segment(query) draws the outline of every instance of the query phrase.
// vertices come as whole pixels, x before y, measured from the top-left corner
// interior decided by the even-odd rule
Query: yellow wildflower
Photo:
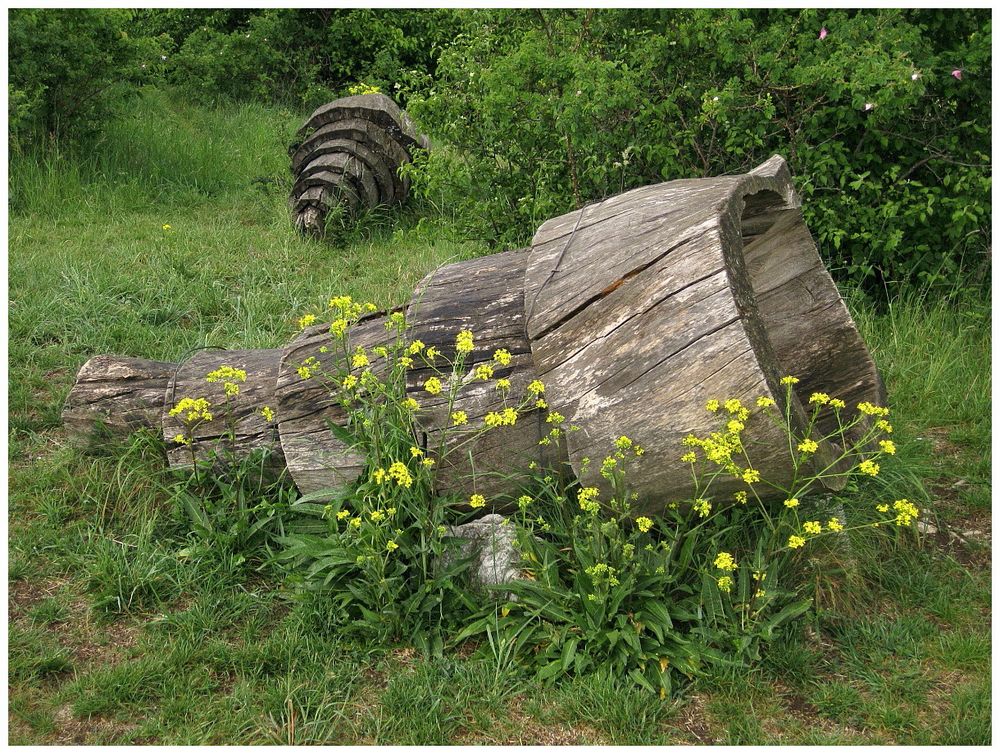
[[[517,418],[517,413],[515,409],[508,407],[499,412],[488,412],[484,418],[484,423],[487,427],[492,428],[503,426],[511,426],[515,425]]]
[[[497,349],[493,355],[493,360],[501,366],[507,366],[511,363],[512,357],[511,353],[506,349]]]
[[[784,501],[784,506],[789,509],[797,507],[799,504],[799,500],[796,498],[791,498]]]
[[[183,434],[177,434],[172,438],[174,443],[186,445],[189,445],[193,442]]]
[[[456,337],[456,350],[458,354],[467,354],[473,351],[474,347],[473,334],[471,330],[461,330]]]
[[[743,408],[742,402],[738,398],[733,398],[725,401],[724,405],[727,411],[731,414],[738,414]]]
[[[636,524],[641,533],[646,533],[651,529],[653,525],[653,521],[649,518],[644,516],[636,519]]]
[[[383,484],[387,476],[386,470],[382,468],[377,468],[373,473],[373,477],[374,481],[378,484]]]
[[[518,498],[517,502],[518,506],[521,511],[525,511],[529,505],[534,501],[529,495],[523,495]]]
[[[876,510],[879,512],[883,513],[887,513],[889,510],[889,506],[886,504],[880,504],[876,506]]]
[[[911,524],[913,520],[919,516],[919,509],[906,499],[894,501],[893,507],[897,513],[895,524],[898,526],[907,526]]]
[[[451,418],[453,426],[463,425],[468,423],[468,417],[466,411],[456,411],[451,414]]]
[[[434,459],[428,458],[424,458],[421,462],[424,467],[428,468],[432,467],[435,463]]]
[[[359,516],[351,519],[349,523],[352,527],[356,528],[360,528],[362,524],[362,520]]]
[[[304,329],[315,323],[317,319],[316,314],[309,313],[305,315],[298,319],[298,325],[300,329]]]
[[[846,403],[841,399],[831,398],[829,404],[830,406],[836,409],[842,409],[846,407]]]
[[[780,382],[784,385],[793,385],[798,383],[800,379],[790,375],[788,375],[781,378]]]
[[[760,481],[761,477],[759,471],[751,468],[747,468],[742,474],[742,478],[745,483],[750,484]]]
[[[740,490],[735,493],[734,498],[737,503],[742,504],[746,504],[748,499],[747,491]]]
[[[419,409],[420,405],[416,400],[410,397],[401,402],[401,406],[411,411],[415,411]]]
[[[418,354],[424,349],[425,345],[423,342],[417,339],[410,343],[407,350],[409,354],[414,355]]]
[[[618,450],[622,451],[630,449],[633,445],[633,441],[626,436],[622,435],[615,441],[615,445]]]
[[[538,398],[535,403],[535,408],[541,409],[545,409],[549,406],[544,399]]]
[[[346,389],[351,389],[355,387],[358,383],[358,379],[355,375],[349,374],[343,378],[342,383],[342,387]]]
[[[801,548],[805,543],[805,539],[800,536],[794,535],[789,537],[787,544],[788,548],[793,549]]]
[[[814,453],[819,448],[818,443],[811,439],[807,438],[801,442],[798,446],[798,450],[804,453]]]
[[[177,416],[181,414],[185,414],[185,421],[189,423],[197,421],[211,421],[214,415],[208,410],[212,404],[205,398],[182,398],[169,412],[169,416]]]
[[[476,509],[486,506],[486,500],[484,496],[480,494],[474,494],[470,497],[469,504],[470,507]]]
[[[706,402],[705,407],[707,411],[712,412],[717,412],[720,408],[720,402],[716,399],[711,399]]]
[[[391,540],[387,542],[386,548],[389,552],[393,552],[394,550],[398,549],[398,545],[395,541]]]
[[[437,348],[432,346],[427,349],[424,354],[427,360],[433,362],[436,357],[440,355],[441,352]]]
[[[424,384],[424,390],[432,395],[438,395],[442,390],[442,384],[439,378],[435,377],[429,377]]]
[[[275,417],[275,413],[271,407],[264,405],[260,410],[262,417],[268,422],[273,422]]]
[[[681,456],[680,459],[682,462],[689,463],[695,463],[697,458],[695,452],[688,452]]]
[[[169,224],[163,224],[162,226],[162,230],[168,232],[172,230],[172,226]]]
[[[474,375],[476,379],[487,380],[492,379],[494,370],[491,365],[485,364],[481,364],[476,367],[474,371]]]
[[[893,441],[889,440],[881,440],[879,443],[881,450],[885,453],[891,455],[895,455],[896,451],[896,447]]]
[[[331,323],[329,331],[334,337],[339,338],[344,336],[348,328],[349,324],[347,320],[343,318],[337,318]]]
[[[761,396],[756,399],[756,406],[763,408],[770,407],[775,405],[774,399],[766,396]]]
[[[859,464],[858,469],[861,473],[874,477],[878,475],[880,468],[878,464],[873,462],[870,460],[864,460]]]
[[[810,404],[815,403],[815,404],[824,405],[828,404],[830,401],[830,397],[828,394],[821,392],[815,392],[810,395],[809,402]]]
[[[415,446],[411,446],[410,450],[411,456],[415,458],[423,456],[423,450]]]
[[[828,529],[833,532],[838,532],[842,531],[844,527],[840,521],[836,518],[831,518],[827,523]]]
[[[733,583],[733,579],[729,576],[722,576],[717,579],[717,584],[721,592],[730,593]]]
[[[362,368],[370,365],[369,359],[365,352],[363,347],[358,346],[351,358],[351,364],[352,368]]]
[[[580,508],[588,513],[595,514],[600,511],[600,504],[598,500],[599,493],[599,489],[595,487],[588,487],[580,490],[578,494],[578,500]]]
[[[405,464],[399,461],[395,461],[390,466],[388,470],[388,476],[394,480],[400,486],[408,488],[412,486],[412,478]]]
[[[712,509],[712,505],[710,501],[702,498],[699,498],[694,501],[692,506],[694,511],[698,513],[699,517],[704,518],[708,516]]]
[[[821,524],[817,521],[808,521],[803,524],[803,530],[808,534],[819,534],[822,532],[822,528]]]
[[[495,386],[497,390],[502,391],[506,391],[510,390],[511,386],[511,381],[505,378],[501,378],[496,381]]]
[[[865,401],[858,404],[858,410],[867,415],[872,416],[878,416],[883,417],[889,414],[889,409],[887,408],[877,406],[869,402]]]
[[[875,426],[888,434],[893,434],[893,427],[887,420],[881,419],[875,422]]]
[[[538,380],[534,380],[528,384],[527,389],[528,392],[534,395],[538,395],[544,392],[545,388],[544,384]]]
[[[336,515],[337,520],[344,520],[350,516],[350,511],[346,509],[341,509]]]
[[[714,566],[720,570],[729,571],[733,571],[737,569],[738,565],[730,553],[726,552],[719,552],[714,561]]]

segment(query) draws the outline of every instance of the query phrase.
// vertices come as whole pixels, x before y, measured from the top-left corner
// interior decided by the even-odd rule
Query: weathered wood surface
[[[392,99],[380,93],[344,97],[321,106],[314,111],[299,130],[300,135],[306,136],[323,126],[334,122],[351,118],[358,118],[372,122],[385,130],[398,142],[408,148],[413,146],[428,147],[426,137],[418,135],[410,118]]]
[[[292,480],[303,494],[325,490],[341,491],[357,480],[366,467],[367,460],[364,454],[345,444],[330,431],[330,424],[346,426],[347,414],[340,402],[340,392],[329,378],[344,364],[344,345],[330,336],[328,323],[308,328],[282,350],[275,389],[278,428],[286,464]],[[374,347],[388,345],[396,336],[385,329],[386,315],[380,312],[363,317],[349,332],[346,345],[348,354],[357,346],[365,348],[372,362],[371,371],[382,379],[385,372],[385,360],[372,356],[371,351]],[[297,370],[311,357],[318,362],[318,374],[307,378],[301,377]],[[353,369],[352,374],[359,375],[361,370]]]
[[[539,441],[549,430],[544,411],[531,408],[512,426],[500,426],[481,433],[485,414],[519,406],[528,384],[537,378],[524,326],[523,282],[529,249],[522,249],[443,266],[423,279],[415,291],[410,304],[408,338],[438,348],[443,354],[437,361],[444,375],[423,364],[407,372],[407,393],[422,405],[416,417],[417,429],[430,456],[438,462],[439,492],[478,493],[490,498],[501,493],[509,494],[526,480],[528,462],[535,461],[541,464],[563,460],[562,445],[539,446]],[[449,407],[448,364],[455,356],[456,334],[466,328],[474,333],[474,350],[463,359],[462,387]],[[435,375],[441,378],[445,389],[435,397],[423,389],[427,379]],[[495,373],[489,382],[473,378],[476,367],[483,364],[492,364]],[[513,356],[509,365],[501,367],[492,361],[496,350],[505,348]],[[451,429],[451,413],[465,411],[469,424]],[[505,398],[495,387],[497,378],[510,379],[511,387]]]
[[[852,342],[852,362],[842,363],[843,349],[828,350],[853,328],[844,308],[831,320],[827,300],[841,301],[832,284],[811,273],[806,278],[818,291],[793,305],[788,302],[789,281],[767,288],[777,277],[765,258],[778,246],[808,272],[819,259],[811,240],[787,246],[789,224],[799,207],[784,160],[773,158],[749,175],[673,182],[631,191],[545,223],[535,235],[525,278],[528,335],[539,376],[547,384],[549,404],[582,430],[567,437],[570,462],[586,483],[604,486],[595,466],[585,474],[582,459],[606,453],[614,437],[625,434],[647,449],[635,462],[633,480],[644,504],[652,509],[663,503],[663,494],[684,498],[693,492],[689,470],[676,459],[685,451],[680,442],[689,432],[704,436],[718,428],[718,418],[703,410],[707,399],[737,397],[751,406],[757,396],[771,397],[784,409],[783,373],[810,375],[799,387],[842,394],[846,377],[857,370],[851,398],[884,401],[871,359],[858,338]],[[781,482],[790,472],[784,436],[768,422],[754,422],[744,435],[755,466],[763,476]],[[799,430],[807,425],[802,402],[794,395],[790,409]],[[826,351],[798,347],[805,327]],[[831,461],[837,449],[824,442],[816,456],[820,463]],[[751,276],[744,253],[744,234],[755,274]],[[761,288],[766,316],[760,312],[755,284]]]
[[[139,358],[99,355],[90,359],[81,367],[74,385],[66,399],[61,417],[69,437],[82,446],[111,438],[123,438],[142,428],[158,429],[166,389],[177,364]]]
[[[408,336],[453,357],[456,333],[464,328],[474,332],[475,350],[466,359],[463,388],[453,406],[423,389],[434,370],[419,365],[408,372],[406,392],[422,405],[414,420],[414,441],[439,461],[439,492],[482,493],[493,503],[516,493],[528,463],[555,464],[568,461],[585,484],[604,485],[595,462],[586,472],[583,458],[603,458],[619,435],[627,435],[647,450],[633,464],[632,481],[648,511],[693,493],[688,468],[678,460],[688,433],[704,436],[719,428],[719,418],[703,409],[707,399],[737,397],[748,405],[765,395],[785,411],[784,373],[800,377],[787,407],[801,435],[811,392],[825,392],[846,400],[848,417],[859,401],[887,402],[880,376],[806,228],[785,162],[776,156],[746,175],[677,181],[637,189],[554,219],[539,227],[531,247],[443,266],[420,282],[408,307]],[[329,428],[348,420],[336,388],[320,376],[303,379],[296,370],[311,356],[328,372],[340,356],[326,324],[307,329],[282,351],[202,352],[178,368],[158,362],[97,357],[85,365],[63,411],[70,430],[85,437],[98,417],[120,433],[161,420],[168,440],[181,429],[168,410],[185,394],[208,397],[219,408],[222,388],[204,383],[207,372],[223,363],[244,368],[250,378],[234,403],[238,454],[275,441],[258,409],[273,406],[283,458],[301,491],[344,490],[366,469],[365,457],[336,438]],[[339,145],[304,165],[295,204],[300,222],[321,222],[332,201],[332,179],[353,207],[385,189],[385,176],[368,169],[368,192],[348,165],[371,166],[367,159]],[[471,434],[489,412],[516,405],[533,379],[544,381],[547,406],[580,430],[564,435],[562,444],[538,445],[549,429],[543,409],[523,414],[514,426],[494,429],[465,446],[460,436],[440,447],[454,410],[467,413]],[[750,423],[743,435],[755,469],[779,483],[788,477],[787,442],[782,432],[764,420]],[[386,314],[367,315],[349,334],[348,350],[386,345],[396,337],[385,328]],[[197,428],[198,451],[218,446],[226,431],[221,408],[216,420]],[[823,442],[815,458],[824,465],[835,457],[836,445]],[[492,380],[472,380],[477,365],[495,366]],[[494,352],[502,347],[513,355],[508,367],[493,364]],[[513,383],[506,403],[494,385],[498,377]],[[171,464],[186,464],[187,447],[172,447]],[[718,496],[743,485],[719,480],[713,488]],[[817,430],[831,431],[832,415],[822,413]],[[385,361],[372,357],[372,370],[381,375]]]
[[[303,139],[290,150],[292,172],[295,178],[289,201],[296,226],[305,233],[322,235],[325,229],[325,215],[334,204],[340,203],[352,214],[367,208],[392,205],[404,201],[409,189],[409,181],[400,175],[400,167],[411,161],[411,150],[430,146],[425,137],[417,134],[410,119],[390,98],[379,93],[342,98],[318,108],[298,132]]]
[[[165,400],[161,403],[163,435],[167,445],[168,463],[175,468],[191,467],[191,447],[198,459],[242,458],[259,449],[270,450],[269,465],[276,470],[283,468],[284,464],[275,424],[265,419],[261,412],[264,405],[274,409],[276,403],[275,388],[281,351],[277,349],[228,350],[214,349],[197,352],[179,366],[167,385]],[[205,398],[211,403],[212,421],[198,424],[191,432],[179,416],[170,416],[170,410],[184,397]],[[238,383],[240,391],[237,396],[226,398],[222,382],[208,383],[205,376],[224,365],[247,371],[245,383]],[[172,439],[179,434],[186,434],[194,439],[193,446],[178,444]]]

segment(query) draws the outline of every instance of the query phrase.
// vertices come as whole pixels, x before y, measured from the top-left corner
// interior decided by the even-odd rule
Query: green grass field
[[[286,145],[302,114],[255,107],[198,110],[151,92],[86,155],[16,156],[12,163],[9,265],[9,739],[11,744],[224,744],[239,743],[504,744],[989,744],[991,737],[990,309],[968,295],[946,304],[905,290],[881,313],[855,295],[847,298],[887,382],[899,451],[878,482],[915,500],[940,533],[888,546],[856,536],[853,563],[808,563],[817,609],[771,646],[759,667],[702,677],[663,702],[599,674],[544,688],[500,658],[481,660],[459,646],[440,660],[424,660],[407,647],[363,647],[317,632],[292,604],[278,574],[233,560],[185,558],[185,536],[165,506],[163,449],[150,437],[88,455],[68,446],[58,415],[78,368],[93,354],[112,353],[175,361],[194,346],[277,347],[289,340],[300,312],[340,292],[383,305],[404,302],[418,279],[441,263],[488,253],[486,246],[458,238],[447,224],[409,216],[375,218],[331,244],[299,239],[285,213]],[[979,531],[966,542],[949,538],[947,531]]]

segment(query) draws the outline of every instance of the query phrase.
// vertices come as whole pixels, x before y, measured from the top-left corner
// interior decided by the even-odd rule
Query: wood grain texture
[[[657,512],[669,496],[680,499],[693,494],[689,468],[677,461],[685,450],[680,441],[690,432],[703,437],[720,428],[720,418],[704,410],[707,399],[737,397],[750,406],[758,396],[773,398],[784,411],[782,375],[792,373],[803,379],[788,408],[800,434],[808,422],[800,397],[807,390],[822,390],[851,399],[885,401],[874,365],[854,327],[805,229],[786,163],[776,156],[747,175],[673,182],[637,189],[546,222],[535,235],[525,273],[526,328],[537,372],[548,387],[549,403],[582,431],[567,436],[569,461],[585,483],[605,487],[596,464],[585,472],[583,458],[598,459],[610,453],[614,439],[624,433],[647,449],[634,463],[632,478],[644,509]],[[786,440],[768,421],[751,422],[743,434],[755,467],[767,478],[782,484],[791,477]],[[824,465],[835,458],[836,446],[822,442],[815,460]],[[735,482],[716,488],[724,495],[743,485]],[[813,345],[801,346],[806,329],[812,334]]]
[[[366,467],[366,456],[337,438],[330,429],[331,424],[346,426],[347,414],[341,403],[339,391],[329,378],[322,376],[335,374],[343,363],[344,345],[330,336],[328,323],[308,328],[282,350],[275,389],[278,429],[287,467],[292,479],[303,494],[324,490],[341,491],[357,480]],[[395,336],[385,329],[386,315],[380,312],[365,317],[349,331],[345,346],[349,352],[359,345],[369,351],[376,346],[389,344]],[[310,356],[318,361],[320,374],[307,378],[301,377],[297,370]],[[379,377],[384,376],[385,361],[372,357],[372,371]],[[351,370],[356,375],[361,370]]]
[[[69,437],[76,445],[87,446],[110,439],[122,439],[142,428],[158,429],[166,389],[177,364],[137,358],[108,355],[98,355],[87,361],[81,368],[64,404],[61,417]]]
[[[295,225],[302,232],[322,237],[325,229],[325,216],[334,203],[340,202],[350,214],[381,206],[388,206],[405,201],[410,182],[400,174],[400,167],[411,161],[413,149],[430,147],[427,139],[417,134],[410,119],[390,98],[378,93],[342,98],[318,108],[299,131],[300,141],[290,149],[291,167],[294,178],[289,203]],[[323,191],[316,193],[316,187],[323,187]]]
[[[186,468],[191,466],[191,449],[172,440],[178,433],[193,436],[195,456],[201,459],[212,459],[221,454],[231,460],[242,458],[259,449],[270,451],[269,464],[276,470],[284,469],[284,464],[275,423],[267,421],[261,413],[263,406],[274,408],[276,404],[275,387],[281,350],[277,349],[229,350],[212,350],[198,351],[179,366],[168,383],[165,397],[161,407],[161,421],[164,439],[167,443],[167,459],[172,468]],[[213,419],[190,428],[182,421],[183,417],[169,415],[171,410],[184,397],[208,399]],[[205,376],[224,365],[247,371],[246,382],[239,384],[240,394],[226,399],[222,382],[208,383]]]
[[[466,494],[477,492],[486,496],[492,509],[504,507],[498,496],[514,495],[526,478],[528,462],[557,463],[564,457],[564,445],[539,446],[539,441],[551,427],[545,423],[545,412],[533,408],[520,416],[514,426],[497,427],[480,434],[486,414],[519,405],[529,383],[538,378],[524,327],[523,282],[528,253],[527,248],[443,266],[420,282],[409,305],[409,339],[417,339],[443,352],[441,372],[426,366],[408,371],[407,392],[422,405],[416,417],[417,430],[430,455],[437,461],[438,492]],[[460,390],[451,406],[448,399],[450,367],[444,364],[454,358],[457,332],[466,329],[473,331],[475,349],[465,358]],[[424,383],[430,376],[437,376],[446,384],[443,393],[433,397],[424,390]],[[493,379],[486,381],[474,379],[475,368],[480,364],[494,365]],[[503,348],[512,354],[511,364],[499,367],[492,361],[495,350]],[[468,417],[468,425],[452,429],[451,413],[464,410]],[[506,396],[495,389],[496,379],[507,378],[512,384]]]

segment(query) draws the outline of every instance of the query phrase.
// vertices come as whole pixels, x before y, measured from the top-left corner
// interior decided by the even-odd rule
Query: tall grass
[[[12,156],[10,176],[11,211],[15,213],[54,218],[82,212],[112,212],[166,205],[191,205],[209,198],[245,192],[254,186],[280,185],[289,173],[286,148],[304,115],[255,104],[226,105],[214,111],[191,105],[173,94],[148,88],[123,117],[108,123],[101,133],[89,143],[72,146],[51,144]]]

